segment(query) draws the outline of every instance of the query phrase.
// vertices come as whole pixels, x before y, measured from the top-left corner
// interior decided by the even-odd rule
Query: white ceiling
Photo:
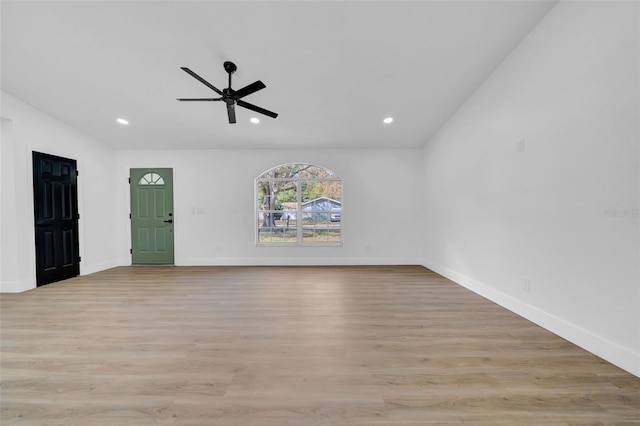
[[[551,8],[556,1],[409,1],[341,1],[254,1],[42,1],[1,1],[1,89],[117,149],[282,148],[398,148],[423,146]],[[224,102],[180,103],[178,97],[216,97],[216,93],[179,69],[187,66],[219,89],[227,87],[227,76],[221,64],[230,59],[239,68],[232,78],[234,90],[260,79],[268,86],[243,100],[281,114],[276,120],[236,107],[237,125],[228,124]],[[117,117],[127,118],[131,124],[125,128],[115,122]],[[381,122],[386,115],[396,118],[390,126]],[[254,115],[262,120],[257,126],[248,121]]]

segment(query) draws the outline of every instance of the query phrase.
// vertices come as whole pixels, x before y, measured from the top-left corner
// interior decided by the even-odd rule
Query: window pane
[[[340,225],[332,225],[332,226],[329,230],[327,235],[328,239],[328,241],[333,242],[340,242],[341,240],[341,232]]]
[[[297,189],[294,182],[285,180],[258,180],[256,193],[257,195],[257,208],[260,213],[259,218],[259,227],[264,228],[276,228],[279,226],[285,225],[286,219],[290,215],[285,215],[283,220],[283,211],[294,211],[293,218],[295,214],[297,195]]]

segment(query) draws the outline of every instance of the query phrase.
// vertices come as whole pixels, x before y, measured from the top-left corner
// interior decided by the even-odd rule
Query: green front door
[[[131,219],[132,254],[132,264],[174,264],[174,233],[173,198],[173,170],[169,168],[155,168],[153,169],[130,169]]]

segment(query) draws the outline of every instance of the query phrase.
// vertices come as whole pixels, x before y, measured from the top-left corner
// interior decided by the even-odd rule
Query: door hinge
[[[130,254],[132,254],[132,249],[130,249]]]
[[[128,183],[130,184],[131,183],[131,179],[129,177],[128,179]]]
[[[81,263],[82,259],[79,255],[78,260],[79,263],[80,261]]]
[[[80,176],[79,175],[79,170],[76,170],[75,173],[76,177]]]
[[[130,212],[129,217],[129,219],[132,219],[132,216]]]
[[[81,219],[80,218],[80,214],[77,214],[77,220]]]

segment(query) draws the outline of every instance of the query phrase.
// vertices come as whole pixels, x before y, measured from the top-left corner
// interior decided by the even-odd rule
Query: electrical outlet
[[[522,281],[522,289],[527,292],[530,292],[531,290],[531,280],[527,278],[523,278]]]
[[[523,139],[521,139],[516,142],[516,152],[523,152],[525,149],[525,140]]]

